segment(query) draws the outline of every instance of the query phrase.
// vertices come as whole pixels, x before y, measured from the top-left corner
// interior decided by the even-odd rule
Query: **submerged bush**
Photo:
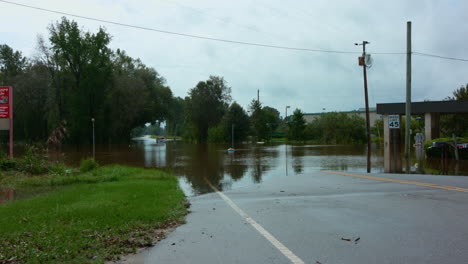
[[[81,160],[80,165],[80,172],[85,173],[83,172],[87,172],[99,167],[99,165],[93,158],[89,158],[87,159]]]

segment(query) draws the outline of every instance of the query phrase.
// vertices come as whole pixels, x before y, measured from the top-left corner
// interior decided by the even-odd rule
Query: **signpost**
[[[9,130],[9,155],[11,159],[13,156],[13,92],[12,87],[6,86],[7,87],[1,86],[0,89],[0,130]]]

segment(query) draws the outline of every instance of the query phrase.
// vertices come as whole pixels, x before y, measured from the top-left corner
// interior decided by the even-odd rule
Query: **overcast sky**
[[[362,52],[362,46],[354,46],[355,42],[370,41],[367,49],[373,58],[373,65],[368,71],[369,97],[371,107],[378,103],[403,102],[405,98],[406,55],[396,55],[372,54],[380,52],[406,52],[406,21],[413,21],[413,51],[468,59],[468,1],[463,0],[429,1],[355,1],[303,0],[299,1],[259,0],[254,1],[240,0],[233,1],[207,0],[156,0],[152,1],[90,0],[73,1],[43,0],[10,0],[19,3],[133,25],[202,36],[247,42],[312,49],[351,51]],[[358,54],[341,54],[284,50],[209,41],[123,27],[71,17],[86,31],[95,32],[99,26],[104,26],[112,38],[111,49],[121,48],[134,58],[139,58],[147,65],[154,68],[164,77],[176,96],[185,97],[189,89],[212,75],[223,76],[232,90],[232,98],[245,108],[256,95],[259,88],[261,104],[277,108],[283,116],[286,104],[306,112],[347,111],[364,107],[364,99],[362,68],[357,65]],[[452,94],[454,90],[468,83],[468,62],[413,56],[412,101],[440,100]],[[48,36],[47,29],[49,24],[60,19],[61,15],[39,11],[0,2],[1,17],[0,44],[4,43],[30,57],[35,54],[38,35]]]

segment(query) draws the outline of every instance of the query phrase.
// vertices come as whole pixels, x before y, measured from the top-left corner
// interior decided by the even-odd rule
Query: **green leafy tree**
[[[228,105],[231,100],[231,89],[222,77],[211,76],[208,80],[199,82],[196,87],[192,88],[189,92],[189,100],[187,104],[187,109],[188,119],[190,120],[195,137],[197,138],[199,142],[206,142],[208,137],[208,128],[218,125],[227,109]]]
[[[250,131],[250,121],[248,116],[246,112],[240,105],[235,102],[233,102],[223,118],[224,134],[227,141],[231,141],[232,133],[232,125],[234,125],[234,141],[238,142],[246,139]]]
[[[182,130],[183,132],[186,126],[185,122],[186,120],[184,115],[185,107],[185,101],[183,98],[177,97],[172,100],[172,103],[169,109],[169,114],[167,120],[166,127],[166,131],[169,135],[178,136],[182,136]]]
[[[361,143],[366,141],[365,120],[357,115],[349,115],[342,113],[330,112],[332,113],[325,113],[321,115],[314,121],[307,125],[306,133],[305,137],[309,140],[313,140],[325,144],[340,144]]]
[[[296,109],[293,113],[291,120],[288,124],[289,125],[288,138],[294,140],[303,140],[304,138],[304,131],[306,126],[306,122],[304,118],[303,112],[299,109]]]
[[[77,143],[84,141],[84,139],[90,140],[91,118],[95,118],[100,124],[105,114],[102,102],[104,101],[106,92],[112,79],[111,51],[108,46],[111,38],[101,27],[97,33],[84,32],[79,28],[77,23],[64,18],[59,22],[52,24],[49,28],[49,40],[51,44],[50,50],[53,60],[56,61],[62,71],[69,73],[72,77],[72,82],[62,88],[69,99],[68,106],[67,120],[70,126],[70,135],[73,141]],[[100,131],[102,126],[96,128]],[[96,133],[101,136],[104,133]]]
[[[450,137],[454,134],[457,136],[468,137],[468,113],[461,113],[459,114],[455,114],[445,115],[441,116],[441,130],[443,136]],[[462,86],[458,89],[453,92],[453,96],[446,97],[446,100],[455,101],[468,101],[468,83],[466,86]]]
[[[107,110],[106,115],[108,126],[105,134],[115,142],[121,141],[127,139],[133,128],[143,126],[148,123],[155,124],[157,121],[162,122],[168,116],[171,104],[173,99],[171,90],[165,86],[165,81],[154,69],[146,67],[140,60],[129,57],[123,51],[117,50],[113,63],[114,72],[112,85],[108,91],[105,105]]]
[[[263,112],[261,103],[257,100],[254,99],[249,106],[249,109],[251,113],[250,119],[251,121],[252,135],[259,141],[268,139],[268,129],[267,124],[264,113]]]
[[[267,135],[267,139],[270,139],[273,132],[279,127],[281,122],[280,115],[279,111],[277,109],[267,106],[266,106],[262,108],[262,112],[264,116],[265,121],[267,125],[267,129],[268,131]]]
[[[10,85],[11,79],[12,78],[22,73],[25,68],[26,68],[27,64],[26,58],[22,56],[21,52],[15,51],[7,45],[3,44],[4,45],[0,45],[0,85]]]

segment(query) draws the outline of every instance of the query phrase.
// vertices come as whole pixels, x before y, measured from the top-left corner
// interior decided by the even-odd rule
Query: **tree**
[[[303,113],[300,109],[296,109],[294,112],[290,122],[288,123],[289,127],[288,138],[294,140],[303,140],[304,138],[304,131],[306,126],[306,122],[304,118]]]
[[[74,142],[79,143],[86,139],[90,140],[91,118],[95,118],[100,125],[105,114],[102,102],[104,101],[106,92],[111,82],[112,71],[111,56],[112,52],[108,47],[111,38],[101,27],[97,33],[84,32],[79,29],[78,24],[63,17],[61,21],[51,25],[49,28],[49,40],[51,44],[50,50],[52,55],[52,59],[60,66],[60,70],[71,74],[73,82],[62,88],[69,99],[68,103],[68,112],[66,114],[70,128],[70,136]],[[97,126],[97,130],[101,130],[101,126]],[[98,132],[97,135],[104,134]]]
[[[196,87],[192,88],[189,92],[189,100],[187,106],[187,112],[194,131],[194,133],[199,142],[206,142],[208,137],[208,129],[213,126],[216,126],[221,120],[231,100],[231,89],[222,77],[210,76],[208,80],[199,82]]]
[[[184,114],[185,108],[185,102],[184,98],[176,97],[172,100],[172,104],[169,108],[169,113],[166,124],[166,132],[170,135],[177,136],[181,136],[183,131],[185,127],[185,118]]]
[[[81,31],[76,22],[64,18],[49,27],[49,43],[42,36],[38,40],[39,55],[33,60],[28,60],[22,56],[20,52],[16,52],[6,45],[0,45],[0,80],[14,86],[15,122],[15,138],[23,140],[45,141],[53,131],[65,124],[69,137],[65,140],[70,143],[91,142],[91,117],[96,119],[96,143],[129,141],[132,129],[150,123],[162,122],[168,118],[173,99],[171,89],[165,85],[165,79],[158,74],[156,70],[145,65],[138,59],[133,59],[120,50],[114,52],[108,47],[111,37],[102,28],[94,33]]]
[[[307,125],[306,133],[305,135],[308,140],[314,140],[324,144],[341,144],[360,143],[365,142],[366,137],[365,126],[365,120],[357,115],[349,115],[342,113],[330,112],[332,113],[324,113],[311,123]]]
[[[246,139],[250,131],[250,127],[249,118],[245,111],[240,105],[235,102],[233,102],[223,118],[223,125],[226,137],[230,142],[232,131],[232,126],[234,123],[234,141],[238,142]]]
[[[15,51],[7,45],[0,45],[0,84],[4,85],[8,85],[11,80],[11,78],[23,72],[27,64],[26,60],[19,51]]]
[[[441,129],[443,136],[451,137],[453,133],[457,136],[464,137],[468,136],[468,113],[461,113],[459,114],[453,114],[441,116]],[[458,89],[453,92],[453,96],[450,96],[444,99],[446,100],[453,101],[468,101],[468,83],[466,86],[462,86]]]
[[[169,87],[165,87],[165,80],[154,69],[146,67],[140,60],[129,57],[123,51],[117,50],[113,62],[113,82],[107,93],[105,104],[106,109],[105,121],[108,125],[104,134],[110,139],[118,142],[127,139],[133,128],[143,126],[148,123],[154,124],[158,121],[161,122],[165,120],[169,114],[169,110],[172,103],[172,93]]]
[[[262,110],[262,106],[260,102],[257,100],[253,99],[250,105],[249,104],[249,109],[251,113],[250,119],[251,121],[252,133],[255,138],[260,141],[262,140],[266,140],[268,136],[268,128],[266,124],[265,116]]]
[[[262,112],[264,116],[264,119],[266,123],[268,132],[267,137],[268,141],[270,139],[273,132],[274,131],[278,128],[281,122],[280,115],[279,111],[277,109],[267,106],[266,106],[262,108]]]

